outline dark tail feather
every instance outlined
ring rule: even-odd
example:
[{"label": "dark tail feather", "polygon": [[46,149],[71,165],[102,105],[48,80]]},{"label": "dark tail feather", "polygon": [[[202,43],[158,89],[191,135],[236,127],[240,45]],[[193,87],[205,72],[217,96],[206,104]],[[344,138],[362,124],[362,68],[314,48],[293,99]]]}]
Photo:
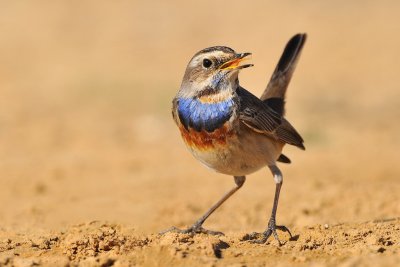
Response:
[{"label": "dark tail feather", "polygon": [[277,161],[280,162],[290,164],[291,162],[291,161],[288,157],[283,154],[282,154],[278,157]]},{"label": "dark tail feather", "polygon": [[[284,99],[285,97],[286,90],[296,67],[298,60],[307,37],[305,33],[303,34],[297,34],[290,39],[285,48],[278,63],[267,87],[263,93],[260,99],[264,101],[270,98],[279,98]],[[283,105],[277,109],[284,111],[284,101],[281,101],[281,105]]]}]

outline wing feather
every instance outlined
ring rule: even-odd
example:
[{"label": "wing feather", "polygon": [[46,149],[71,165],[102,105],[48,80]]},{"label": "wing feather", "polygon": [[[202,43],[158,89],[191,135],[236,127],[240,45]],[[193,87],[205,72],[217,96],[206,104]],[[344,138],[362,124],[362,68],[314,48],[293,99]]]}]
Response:
[{"label": "wing feather", "polygon": [[293,145],[305,150],[303,143],[304,142],[302,138],[290,123],[265,103],[240,86],[237,91],[240,100],[239,119],[242,122],[248,127],[256,132],[270,136],[285,143]]}]

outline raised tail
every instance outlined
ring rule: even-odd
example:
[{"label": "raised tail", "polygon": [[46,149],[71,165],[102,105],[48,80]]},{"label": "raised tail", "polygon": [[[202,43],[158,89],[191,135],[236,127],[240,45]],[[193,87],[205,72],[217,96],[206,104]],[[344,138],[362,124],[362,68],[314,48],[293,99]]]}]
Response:
[{"label": "raised tail", "polygon": [[298,60],[307,37],[305,33],[301,34],[297,34],[290,39],[285,48],[277,65],[267,86],[260,99],[267,103],[276,111],[282,115],[284,114],[284,104],[285,94],[289,83],[296,67]]}]

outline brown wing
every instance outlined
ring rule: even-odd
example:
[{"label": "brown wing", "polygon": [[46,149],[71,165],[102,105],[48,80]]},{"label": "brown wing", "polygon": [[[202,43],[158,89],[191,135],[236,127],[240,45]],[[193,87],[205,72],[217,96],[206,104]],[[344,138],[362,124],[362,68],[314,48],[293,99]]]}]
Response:
[{"label": "brown wing", "polygon": [[275,133],[279,140],[281,140],[288,144],[293,145],[300,148],[300,149],[305,150],[304,144],[304,140],[291,124],[285,119],[283,117],[282,122],[282,124],[276,128]]},{"label": "brown wing", "polygon": [[303,143],[304,142],[302,138],[290,123],[265,103],[243,88],[239,87],[237,91],[240,100],[239,115],[239,119],[247,126],[253,130],[262,134],[266,134],[278,140],[298,147],[305,150]]},{"label": "brown wing", "polygon": [[263,133],[268,133],[272,134],[282,123],[282,117],[272,109],[265,103],[249,92],[240,86],[236,91],[238,95],[240,100],[239,115],[239,119],[245,124],[249,127],[258,132]]}]

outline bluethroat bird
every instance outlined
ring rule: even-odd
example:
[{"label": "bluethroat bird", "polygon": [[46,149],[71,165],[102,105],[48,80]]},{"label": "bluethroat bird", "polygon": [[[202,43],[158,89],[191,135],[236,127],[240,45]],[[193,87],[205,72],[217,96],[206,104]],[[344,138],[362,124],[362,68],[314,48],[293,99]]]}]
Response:
[{"label": "bluethroat bird", "polygon": [[291,124],[284,118],[285,110],[285,94],[303,47],[306,40],[306,34],[297,34],[289,40],[267,86],[260,99],[239,85],[238,75],[240,70],[253,66],[252,64],[241,64],[252,53],[236,53],[233,49],[223,46],[217,46],[204,49],[195,54],[187,66],[180,89],[173,101],[172,114],[184,141],[194,157],[208,167],[220,173],[233,176],[236,186],[227,193],[188,229],[183,230],[173,227],[163,232],[173,231],[184,233],[196,233],[223,234],[219,232],[207,230],[202,227],[206,219],[231,196],[243,186],[247,175],[267,165],[272,173],[276,186],[271,216],[265,232],[249,234],[248,239],[258,243],[265,243],[272,234],[280,244],[276,230],[287,232],[292,236],[288,228],[280,225],[276,225],[276,214],[283,176],[276,162],[290,163],[290,159],[281,153],[286,143],[304,150],[303,139]]}]

